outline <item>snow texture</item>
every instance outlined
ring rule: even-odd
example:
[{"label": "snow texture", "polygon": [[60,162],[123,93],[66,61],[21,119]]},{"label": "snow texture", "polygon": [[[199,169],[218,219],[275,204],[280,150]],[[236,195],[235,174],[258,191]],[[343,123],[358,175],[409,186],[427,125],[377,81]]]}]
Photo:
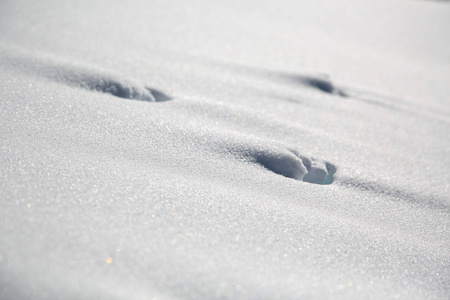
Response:
[{"label": "snow texture", "polygon": [[0,299],[448,299],[450,294],[450,105],[449,101],[450,5],[445,1],[351,0],[211,1],[201,0],[105,1],[0,0]]}]

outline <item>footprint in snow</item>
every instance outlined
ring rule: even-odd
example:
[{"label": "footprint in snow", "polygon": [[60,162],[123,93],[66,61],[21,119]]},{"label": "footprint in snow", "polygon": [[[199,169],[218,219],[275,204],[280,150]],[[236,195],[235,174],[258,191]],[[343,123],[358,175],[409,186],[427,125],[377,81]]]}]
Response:
[{"label": "footprint in snow", "polygon": [[22,49],[15,51],[3,51],[0,48],[0,53],[8,64],[12,67],[31,75],[43,77],[62,84],[83,89],[112,95],[120,98],[153,102],[161,102],[171,100],[169,96],[158,90],[146,86],[139,82],[114,73],[79,63],[69,62],[50,56],[43,54],[28,53]]},{"label": "footprint in snow", "polygon": [[161,102],[171,100],[171,98],[162,92],[145,86],[139,82],[122,77],[111,73],[89,68],[84,68],[77,66],[72,67],[60,66],[50,66],[46,71],[44,68],[44,74],[47,78],[72,86],[82,88],[88,90],[109,94],[118,97],[126,99],[137,100],[152,102]]},{"label": "footprint in snow", "polygon": [[299,84],[313,88],[329,94],[331,94],[343,97],[348,97],[348,94],[334,84],[331,80],[328,75],[303,75],[282,73],[279,76],[290,82],[294,84]]},{"label": "footprint in snow", "polygon": [[275,152],[260,152],[255,154],[256,162],[277,174],[290,178],[310,183],[325,185],[330,184],[334,181],[333,177],[337,169],[334,165],[328,162],[301,155],[296,150],[289,150],[291,151]]}]

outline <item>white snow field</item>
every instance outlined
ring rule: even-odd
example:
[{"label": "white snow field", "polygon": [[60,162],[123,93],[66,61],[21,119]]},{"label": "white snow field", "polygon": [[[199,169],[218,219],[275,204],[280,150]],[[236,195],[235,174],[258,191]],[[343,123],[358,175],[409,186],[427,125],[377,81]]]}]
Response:
[{"label": "white snow field", "polygon": [[1,0],[0,11],[0,299],[450,299],[450,3],[446,1],[384,0],[173,1],[169,0],[107,1]]}]

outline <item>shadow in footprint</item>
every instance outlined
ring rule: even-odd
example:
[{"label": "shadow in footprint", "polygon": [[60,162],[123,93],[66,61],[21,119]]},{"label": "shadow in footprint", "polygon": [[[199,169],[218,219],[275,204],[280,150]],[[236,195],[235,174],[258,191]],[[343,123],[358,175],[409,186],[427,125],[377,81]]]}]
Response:
[{"label": "shadow in footprint", "polygon": [[333,175],[334,175],[336,171],[336,167],[332,164],[324,161],[317,160],[312,158],[301,156],[302,161],[308,171],[308,172],[303,179],[303,181],[311,183],[325,185],[333,183],[334,179]]},{"label": "shadow in footprint", "polygon": [[163,102],[167,101],[172,100],[172,98],[162,92],[158,90],[147,87],[146,88],[153,96],[156,102]]},{"label": "shadow in footprint", "polygon": [[107,94],[120,98],[153,102],[162,102],[172,100],[169,96],[158,90],[146,87],[140,82],[112,72],[81,63],[69,62],[49,55],[43,54],[30,53],[23,49],[19,49],[9,50],[0,48],[0,61],[6,61],[8,65],[28,74],[46,78],[53,81],[70,86]]},{"label": "shadow in footprint", "polygon": [[81,73],[75,74],[71,71],[62,75],[63,79],[62,82],[72,86],[77,86],[89,90],[109,94],[120,98],[156,102],[156,100],[150,90],[142,88],[132,83],[120,81],[116,79],[111,78],[111,76],[107,76],[100,74],[85,74]]},{"label": "shadow in footprint", "polygon": [[170,100],[172,99],[162,92],[158,90],[144,86],[140,83],[136,81],[120,77],[120,76],[96,70],[78,67],[72,68],[54,66],[53,68],[58,68],[57,71],[58,76],[52,76],[53,72],[47,72],[46,77],[65,84],[93,91],[109,94],[124,99],[137,100],[151,102],[162,102]]},{"label": "shadow in footprint", "polygon": [[265,69],[252,66],[233,63],[227,63],[210,60],[215,65],[219,65],[223,69],[233,70],[245,75],[262,78],[275,82],[297,86],[303,86],[315,89],[326,93],[343,97],[350,97],[342,88],[335,85],[328,75],[319,73],[312,74],[302,73],[285,72]]},{"label": "shadow in footprint", "polygon": [[256,162],[275,173],[286,177],[314,184],[327,185],[333,183],[335,174],[337,169],[334,165],[328,162],[300,155],[294,150],[283,152],[261,152],[256,155]]},{"label": "shadow in footprint", "polygon": [[307,174],[307,170],[300,159],[290,152],[261,152],[256,155],[256,162],[258,163],[267,169],[277,174],[290,178],[298,180],[303,180],[304,176]]},{"label": "shadow in footprint", "polygon": [[331,81],[329,77],[325,75],[319,76],[291,74],[285,73],[281,73],[279,76],[292,83],[305,85],[329,94],[337,95],[343,97],[348,97],[348,94],[338,87]]}]

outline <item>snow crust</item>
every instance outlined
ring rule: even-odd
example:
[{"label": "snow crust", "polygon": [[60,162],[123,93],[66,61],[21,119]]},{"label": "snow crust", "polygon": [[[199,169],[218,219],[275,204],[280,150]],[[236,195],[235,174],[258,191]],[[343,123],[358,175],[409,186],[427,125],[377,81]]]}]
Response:
[{"label": "snow crust", "polygon": [[450,185],[450,86],[450,6],[444,1],[378,0],[189,1],[38,1],[0,1],[0,299],[448,299],[450,292]]}]

